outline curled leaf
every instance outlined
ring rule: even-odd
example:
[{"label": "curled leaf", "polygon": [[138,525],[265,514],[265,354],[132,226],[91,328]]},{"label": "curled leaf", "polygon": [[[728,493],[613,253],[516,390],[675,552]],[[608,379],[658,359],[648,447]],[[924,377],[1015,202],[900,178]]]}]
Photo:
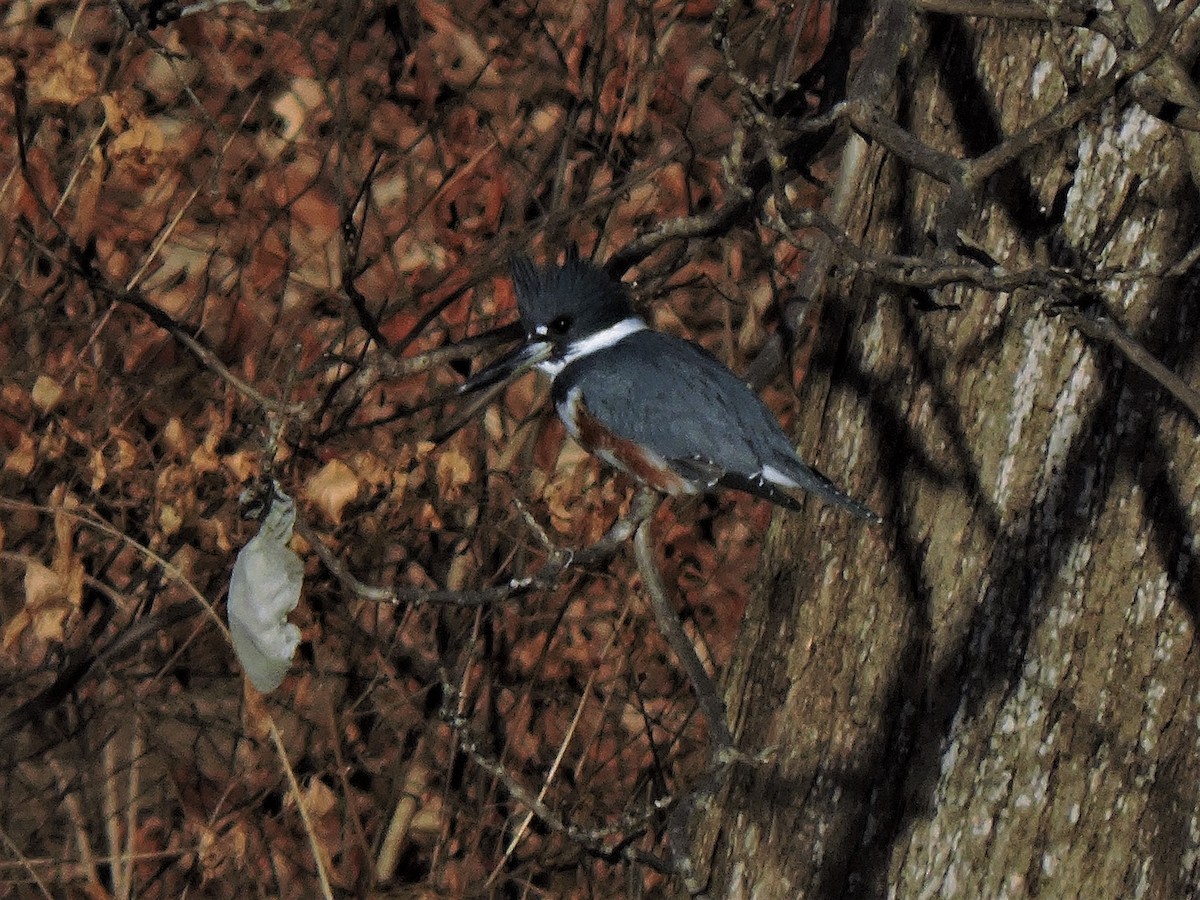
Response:
[{"label": "curled leaf", "polygon": [[297,554],[288,547],[295,520],[295,509],[293,500],[274,483],[265,500],[269,508],[258,533],[239,553],[234,565],[229,591],[228,608],[229,624],[235,653],[255,688],[265,693],[277,688],[286,675],[300,639],[299,628],[287,621],[287,615],[297,606],[302,586],[303,565]]}]

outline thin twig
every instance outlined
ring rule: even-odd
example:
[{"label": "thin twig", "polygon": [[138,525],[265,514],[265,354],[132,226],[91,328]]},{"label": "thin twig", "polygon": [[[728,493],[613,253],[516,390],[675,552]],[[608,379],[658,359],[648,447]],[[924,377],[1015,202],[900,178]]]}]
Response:
[{"label": "thin twig", "polygon": [[623,835],[617,842],[609,843],[608,838],[620,830],[609,828],[591,830],[583,828],[565,819],[517,781],[500,763],[484,755],[466,729],[461,727],[460,745],[475,764],[502,783],[511,796],[534,813],[550,831],[563,835],[595,855],[606,860],[621,859],[646,865],[663,874],[673,874],[673,867],[660,857],[631,846],[630,842],[638,837],[644,825],[636,833]]},{"label": "thin twig", "polygon": [[111,868],[113,885],[113,893],[117,900],[129,900],[129,886],[123,882],[124,868],[121,861],[124,854],[122,849],[120,821],[118,815],[117,761],[114,745],[116,739],[115,735],[104,743],[101,754],[103,766],[104,788],[102,794],[105,831],[110,856],[116,861]]},{"label": "thin twig", "polygon": [[101,882],[91,846],[85,817],[78,793],[71,788],[71,782],[59,761],[51,756],[49,766],[56,778],[63,795],[62,801],[75,828],[75,836],[80,858],[80,864],[90,885],[97,888]]},{"label": "thin twig", "polygon": [[[559,745],[557,752],[537,797],[538,802],[543,801],[556,777],[571,741],[578,728],[584,711],[591,697],[594,684],[601,670],[601,666],[624,627],[628,612],[628,606],[626,606],[596,659],[598,663],[593,666],[587,682],[581,692],[574,715]],[[531,807],[519,826],[515,829],[502,857],[497,863],[485,883],[485,888],[491,888],[523,839],[536,814]]]},{"label": "thin twig", "polygon": [[607,261],[606,268],[618,279],[630,268],[643,260],[660,247],[672,240],[685,240],[722,234],[728,231],[734,223],[748,215],[751,208],[751,197],[738,195],[731,201],[709,212],[662,222],[624,246]]},{"label": "thin twig", "polygon": [[376,586],[359,580],[303,519],[298,518],[293,528],[309,544],[325,566],[343,587],[361,599],[382,603],[436,604],[465,607],[481,607],[518,598],[530,592],[553,586],[568,567],[589,567],[609,559],[653,510],[653,494],[648,499],[641,491],[635,498],[629,512],[617,519],[606,534],[597,542],[580,550],[560,549],[552,552],[546,564],[535,575],[513,578],[504,584],[472,590],[426,589],[403,586]]},{"label": "thin twig", "polygon": [[654,557],[651,534],[652,518],[647,518],[639,526],[634,537],[634,546],[640,572],[651,601],[651,607],[660,630],[682,665],[696,694],[699,705],[708,722],[713,744],[712,758],[715,766],[723,766],[736,751],[734,740],[727,723],[725,708],[714,683],[696,653],[693,644],[688,638],[669,599]]},{"label": "thin twig", "polygon": [[123,881],[131,897],[133,893],[133,880],[138,814],[139,777],[141,766],[141,759],[144,747],[140,715],[133,715],[131,725],[133,733],[131,737],[130,746],[129,774],[127,796],[126,844],[123,865],[124,870]]},{"label": "thin twig", "polygon": [[1042,21],[1078,27],[1088,27],[1088,15],[1081,11],[1074,11],[1066,8],[1065,4],[1056,4],[1051,12],[1050,4],[1007,2],[1001,0],[917,0],[915,5],[929,12],[967,16],[998,18],[1011,20]]},{"label": "thin twig", "polygon": [[[222,635],[227,644],[232,645],[228,629],[213,605],[176,565],[101,518],[98,513],[86,508],[65,506],[53,507],[0,497],[0,508],[49,515],[63,514],[73,518],[81,524],[125,544],[154,564],[192,596],[193,604],[179,604],[169,607],[161,614],[164,618],[149,617],[140,624],[144,626],[149,622],[157,622],[160,627],[163,622],[189,617],[196,611],[202,611]],[[11,733],[39,711],[46,698],[58,694],[61,685],[57,682],[0,719],[0,734]],[[94,659],[84,660],[70,677],[80,679],[93,668],[95,662],[106,657],[113,648],[109,648]],[[138,634],[143,635],[157,631],[143,629]],[[122,639],[113,644],[128,645]],[[177,612],[178,607],[184,607],[185,612]]]},{"label": "thin twig", "polygon": [[53,896],[46,885],[36,871],[34,867],[34,861],[27,858],[4,829],[0,826],[0,839],[7,845],[17,861],[24,869],[29,876],[37,885],[43,895],[49,900],[53,900]]},{"label": "thin twig", "polygon": [[1158,62],[1169,46],[1176,28],[1194,13],[1200,0],[1185,0],[1163,15],[1148,38],[1136,48],[1118,56],[1118,60],[1109,72],[1083,87],[1057,108],[969,163],[963,183],[970,190],[983,183],[994,174],[1033,148],[1042,144],[1055,134],[1072,127],[1115,95],[1119,89],[1135,75]]},{"label": "thin twig", "polygon": [[327,900],[333,900],[333,894],[326,870],[324,858],[325,853],[318,839],[312,822],[309,817],[304,798],[292,767],[288,759],[283,740],[273,719],[268,717],[269,731],[297,805],[310,846],[315,863],[323,897]]},{"label": "thin twig", "polygon": [[1108,316],[1093,316],[1079,310],[1070,309],[1062,312],[1073,327],[1092,338],[1109,343],[1125,356],[1127,360],[1141,370],[1168,392],[1188,410],[1196,422],[1200,425],[1200,393],[1161,362],[1140,342],[1130,335]]},{"label": "thin twig", "polygon": [[[300,404],[289,405],[268,397],[232,372],[214,352],[193,336],[167,313],[152,303],[139,290],[124,290],[109,282],[99,270],[90,256],[61,223],[42,194],[29,166],[24,125],[27,115],[27,100],[24,70],[19,70],[14,86],[14,98],[19,169],[32,197],[43,217],[66,247],[69,259],[65,266],[84,280],[90,290],[98,296],[133,306],[147,316],[153,324],[165,330],[195,356],[203,366],[222,378],[236,390],[264,409],[280,415],[302,418],[305,408]],[[31,244],[39,244],[35,235],[30,234]],[[46,249],[47,256],[54,255]]]}]

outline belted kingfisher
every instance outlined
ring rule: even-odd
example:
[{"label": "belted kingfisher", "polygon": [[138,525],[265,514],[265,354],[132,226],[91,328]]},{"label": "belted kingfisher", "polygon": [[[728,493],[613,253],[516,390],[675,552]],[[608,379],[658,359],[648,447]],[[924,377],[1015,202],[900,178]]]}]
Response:
[{"label": "belted kingfisher", "polygon": [[801,461],[773,415],[754,392],[708,352],[692,342],[653,330],[634,312],[625,289],[604,270],[579,258],[577,250],[570,248],[564,265],[539,268],[523,256],[512,259],[512,273],[525,340],[516,350],[463,384],[463,393],[510,379],[535,367],[552,377],[551,397],[570,435],[585,449],[656,490],[670,495],[703,493],[719,486],[748,492],[795,511],[802,507],[787,490],[802,489],[874,523],[881,519],[866,506],[839,490],[827,477]]}]

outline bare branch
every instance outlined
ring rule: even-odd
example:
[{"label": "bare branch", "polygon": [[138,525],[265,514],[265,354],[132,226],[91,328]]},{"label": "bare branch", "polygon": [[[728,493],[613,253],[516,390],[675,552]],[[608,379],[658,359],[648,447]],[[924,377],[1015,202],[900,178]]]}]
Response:
[{"label": "bare branch", "polygon": [[654,557],[651,534],[652,518],[646,518],[635,532],[634,546],[640,572],[659,628],[687,674],[700,706],[708,722],[713,745],[712,756],[714,767],[722,767],[736,752],[736,747],[727,723],[725,708],[718,694],[715,684],[697,655],[693,645],[687,636],[667,595],[665,586]]},{"label": "bare branch", "polygon": [[1200,392],[1169,369],[1140,342],[1130,335],[1107,315],[1092,315],[1080,309],[1064,308],[1056,311],[1065,316],[1072,326],[1092,338],[1109,344],[1119,351],[1129,361],[1167,391],[1190,412],[1196,424],[1200,425]]},{"label": "bare branch", "polygon": [[432,604],[465,607],[480,607],[515,599],[533,591],[551,588],[568,568],[584,568],[596,565],[612,557],[643,521],[652,514],[655,499],[652,494],[638,493],[629,512],[618,518],[603,537],[593,545],[577,550],[559,549],[552,552],[546,564],[536,575],[513,578],[505,584],[474,590],[433,590],[396,586],[386,587],[371,585],[359,580],[303,519],[296,519],[295,530],[313,549],[325,566],[346,589],[362,599],[374,602],[394,604]]}]

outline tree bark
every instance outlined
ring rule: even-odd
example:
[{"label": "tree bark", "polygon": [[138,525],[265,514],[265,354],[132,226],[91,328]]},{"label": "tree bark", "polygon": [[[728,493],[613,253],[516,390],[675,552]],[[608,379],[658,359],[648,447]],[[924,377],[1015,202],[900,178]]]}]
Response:
[{"label": "tree bark", "polygon": [[[695,822],[691,855],[700,885],[713,897],[1187,897],[1200,893],[1200,680],[1194,636],[1197,605],[1198,423],[1178,401],[1115,346],[1072,327],[1075,320],[1113,324],[1191,385],[1198,383],[1196,267],[1165,275],[1192,247],[1196,232],[1195,136],[1156,118],[1135,98],[1181,69],[1165,57],[1144,73],[1118,81],[1112,95],[1076,123],[1057,129],[981,184],[957,230],[1006,272],[1060,268],[1082,278],[1082,319],[1056,314],[1047,290],[1033,286],[1004,293],[959,287],[931,294],[895,286],[864,271],[825,283],[820,352],[801,394],[801,453],[884,514],[885,525],[873,529],[825,506],[777,518],[725,685],[730,719],[743,752],[772,751],[760,765],[742,764]],[[912,13],[887,115],[927,146],[957,159],[974,160],[1078,96],[1142,43],[1161,19],[1148,3],[1115,3],[1128,43],[1121,50],[1095,32],[1056,23]],[[877,141],[855,136],[843,159],[846,232],[870,253],[938,256],[953,198],[947,187]],[[1172,45],[1184,55],[1196,21],[1193,14]]]}]

